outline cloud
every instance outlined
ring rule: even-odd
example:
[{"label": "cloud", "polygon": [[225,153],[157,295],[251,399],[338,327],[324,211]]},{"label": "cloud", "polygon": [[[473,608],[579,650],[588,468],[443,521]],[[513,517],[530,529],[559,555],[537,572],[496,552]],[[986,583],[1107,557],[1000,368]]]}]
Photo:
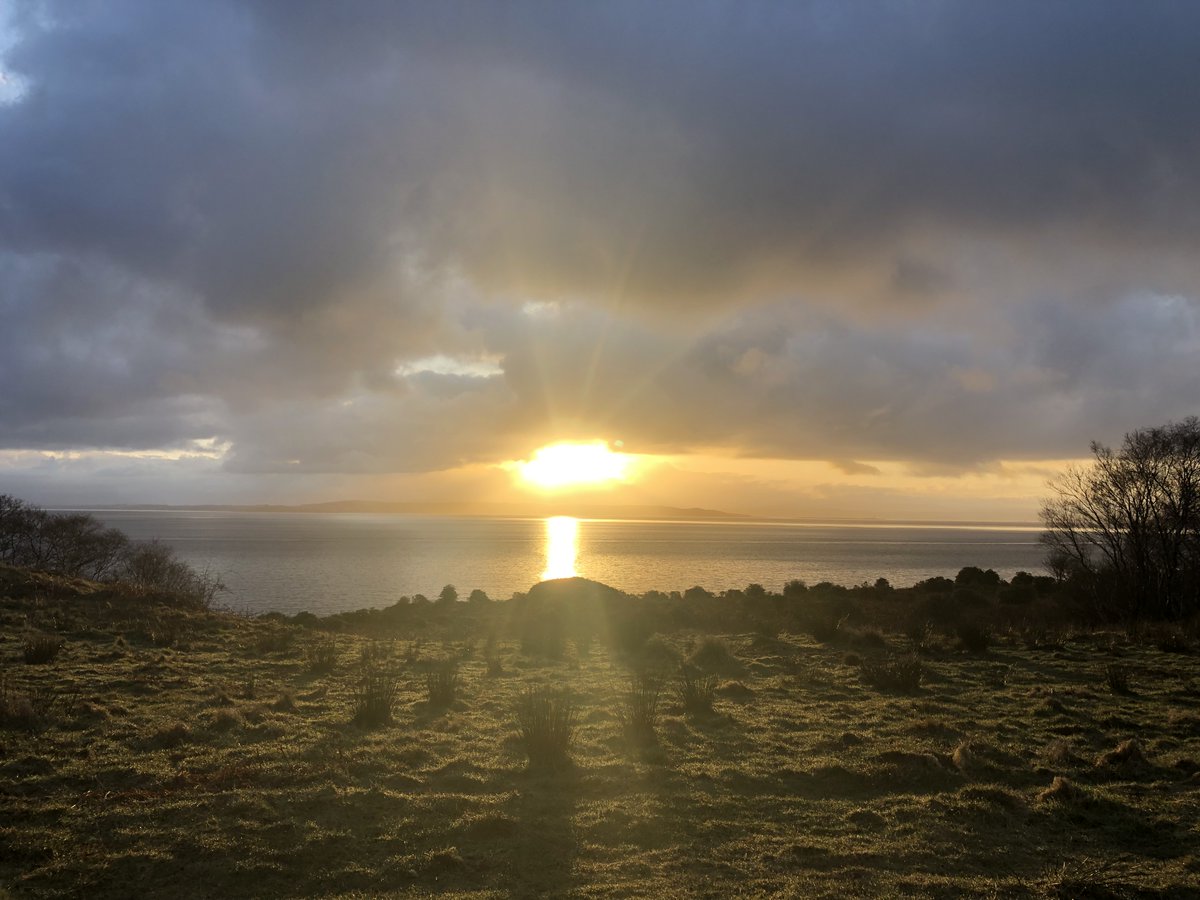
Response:
[{"label": "cloud", "polygon": [[839,471],[848,475],[878,475],[882,473],[878,467],[868,464],[853,460],[841,459],[843,460],[831,460],[830,464]]},{"label": "cloud", "polygon": [[859,460],[904,460],[936,472],[1080,453],[1088,441],[1194,411],[1200,221],[1200,60],[1191,44],[1200,11],[1187,5],[1069,4],[559,4],[125,3],[18,3],[4,25],[0,69],[19,89],[0,98],[0,448],[164,448],[210,438],[230,443],[226,471],[248,475],[419,472],[522,456],[538,442],[567,437],[623,437],[630,449],[828,459],[863,473]]}]

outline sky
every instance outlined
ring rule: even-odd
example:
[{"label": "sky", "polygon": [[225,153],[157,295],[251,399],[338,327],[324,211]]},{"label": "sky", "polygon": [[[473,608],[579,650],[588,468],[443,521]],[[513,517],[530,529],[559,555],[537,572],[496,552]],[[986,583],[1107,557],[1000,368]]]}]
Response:
[{"label": "sky", "polygon": [[40,504],[305,502],[341,499],[514,502],[537,493],[512,466],[554,441],[603,441],[637,459],[631,476],[584,492],[607,502],[703,506],[764,515],[1032,520],[1055,472],[1128,431],[1197,413],[1200,378],[1200,5],[1168,2],[465,2],[137,1],[0,2],[0,490]]}]

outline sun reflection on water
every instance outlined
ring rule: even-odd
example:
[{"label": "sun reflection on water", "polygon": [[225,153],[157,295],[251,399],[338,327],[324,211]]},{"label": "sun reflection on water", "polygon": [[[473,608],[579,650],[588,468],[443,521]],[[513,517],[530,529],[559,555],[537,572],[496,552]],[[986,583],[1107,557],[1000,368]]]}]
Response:
[{"label": "sun reflection on water", "polygon": [[578,522],[577,518],[566,516],[555,516],[546,519],[546,567],[541,580],[576,577],[575,567],[577,552]]}]

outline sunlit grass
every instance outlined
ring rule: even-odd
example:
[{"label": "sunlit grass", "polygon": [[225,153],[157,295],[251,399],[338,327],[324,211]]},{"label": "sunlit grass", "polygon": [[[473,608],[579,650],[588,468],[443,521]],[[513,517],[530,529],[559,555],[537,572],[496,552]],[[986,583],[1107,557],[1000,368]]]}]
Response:
[{"label": "sunlit grass", "polygon": [[[329,632],[209,612],[187,612],[176,625],[188,640],[163,647],[151,639],[146,605],[39,596],[0,599],[0,733],[4,790],[0,795],[0,887],[21,896],[167,894],[191,883],[212,896],[542,895],[719,896],[855,896],[1042,896],[1067,884],[1072,896],[1174,896],[1193,884],[1197,867],[1193,802],[1200,762],[1200,657],[1122,641],[1120,664],[1135,673],[1137,694],[1113,695],[1103,683],[1111,636],[1078,633],[1049,650],[1029,646],[1021,633],[999,633],[983,658],[957,649],[953,632],[931,635],[919,683],[883,691],[863,676],[909,638],[889,630],[885,649],[845,641],[826,645],[793,628],[767,638],[750,628],[712,636],[682,628],[653,636],[636,657],[599,638],[586,656],[526,656],[500,602],[429,607],[397,633],[377,624]],[[659,655],[686,658],[691,686],[672,690],[678,662],[654,700],[630,690],[652,644]],[[25,666],[18,623],[65,640],[56,660]],[[433,702],[429,672],[455,671],[454,695]],[[332,667],[312,665],[328,648],[338,651]]]}]

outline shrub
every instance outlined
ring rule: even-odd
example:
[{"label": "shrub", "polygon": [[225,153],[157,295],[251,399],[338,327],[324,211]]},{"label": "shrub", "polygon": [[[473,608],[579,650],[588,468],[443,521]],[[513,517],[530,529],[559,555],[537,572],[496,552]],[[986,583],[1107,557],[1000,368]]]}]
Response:
[{"label": "shrub", "polygon": [[1009,587],[999,589],[998,599],[1001,604],[1012,605],[1023,605],[1031,603],[1035,598],[1036,594],[1034,589],[1031,585],[1019,584],[1014,584]]},{"label": "shrub", "polygon": [[331,639],[322,639],[309,644],[305,651],[305,655],[309,672],[320,674],[332,672],[336,667],[338,656],[337,646],[335,641]]},{"label": "shrub", "polygon": [[756,618],[753,622],[753,631],[758,638],[768,641],[777,640],[782,630],[778,620],[764,616]]},{"label": "shrub", "polygon": [[1130,695],[1132,691],[1129,668],[1119,663],[1114,663],[1106,666],[1104,671],[1106,683],[1112,693],[1120,695]]},{"label": "shrub", "polygon": [[914,692],[918,690],[924,676],[924,669],[919,660],[915,657],[863,662],[860,672],[863,680],[877,689],[904,692]]},{"label": "shrub", "polygon": [[971,587],[994,588],[998,587],[1001,581],[1000,576],[992,569],[983,570],[975,566],[969,566],[961,568],[955,579],[955,584],[961,587]]},{"label": "shrub", "polygon": [[361,677],[354,695],[354,708],[353,723],[363,727],[376,727],[390,723],[398,693],[398,684],[394,676],[368,668]]},{"label": "shrub", "polygon": [[935,576],[916,583],[913,589],[930,593],[949,593],[954,589],[955,583],[949,579],[942,576]]},{"label": "shrub", "polygon": [[662,688],[662,680],[652,674],[644,672],[632,676],[629,689],[625,696],[620,714],[622,725],[631,736],[640,740],[652,740],[658,720],[659,704]]},{"label": "shrub", "polygon": [[905,627],[905,635],[912,644],[913,653],[922,653],[929,651],[929,642],[933,635],[933,624],[919,614],[910,618]]},{"label": "shrub", "polygon": [[808,586],[803,580],[797,579],[792,579],[784,585],[782,593],[785,598],[790,599],[797,599],[808,593]]},{"label": "shrub", "polygon": [[839,619],[832,616],[818,616],[809,621],[805,629],[809,636],[819,643],[834,643],[843,636],[843,627],[846,621],[845,617]]},{"label": "shrub", "polygon": [[457,661],[453,659],[446,659],[435,663],[426,674],[426,684],[429,703],[433,706],[448,706],[455,700],[460,682]]},{"label": "shrub", "polygon": [[987,599],[977,590],[972,588],[959,586],[955,588],[951,594],[953,603],[959,607],[964,608],[976,608],[987,605]]},{"label": "shrub", "polygon": [[963,622],[957,626],[956,631],[961,647],[969,653],[980,655],[987,653],[991,645],[993,636],[991,630],[988,626],[970,622]]},{"label": "shrub", "polygon": [[886,637],[880,629],[874,626],[854,630],[850,634],[851,642],[854,646],[865,649],[884,649],[887,645]]},{"label": "shrub", "polygon": [[530,768],[558,769],[570,764],[570,752],[574,739],[576,709],[570,696],[564,692],[544,687],[530,687],[521,696],[516,705],[515,713],[520,732],[520,741],[528,757]]},{"label": "shrub", "polygon": [[184,605],[205,608],[210,607],[218,594],[227,589],[218,578],[207,572],[194,570],[189,564],[177,559],[173,549],[156,541],[129,544],[115,573],[117,578],[141,590],[166,594]]},{"label": "shrub", "polygon": [[54,662],[63,646],[63,640],[48,636],[33,636],[28,638],[23,642],[22,647],[24,662],[28,664],[44,664]]},{"label": "shrub", "polygon": [[683,666],[680,671],[676,683],[676,696],[680,704],[686,712],[694,714],[711,712],[717,681],[715,676],[701,674],[689,666]]}]

